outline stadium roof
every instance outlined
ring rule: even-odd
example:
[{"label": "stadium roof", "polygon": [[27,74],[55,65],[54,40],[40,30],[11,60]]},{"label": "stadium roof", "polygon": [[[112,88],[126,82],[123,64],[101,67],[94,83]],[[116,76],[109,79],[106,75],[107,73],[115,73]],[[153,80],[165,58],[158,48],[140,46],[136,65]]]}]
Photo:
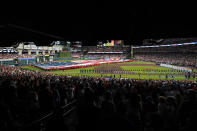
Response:
[{"label": "stadium roof", "polygon": [[[0,28],[0,46],[9,46],[18,41],[37,41],[37,44],[44,45],[49,45],[52,41],[57,40],[85,40],[84,44],[89,45],[96,45],[98,40],[102,40],[121,39],[126,40],[126,43],[130,44],[141,45],[144,38],[145,39],[154,38],[158,38],[197,37],[197,27],[193,19],[195,12],[193,8],[182,10],[178,10],[173,7],[150,6],[144,7],[140,5],[138,6],[131,5],[130,7],[125,7],[115,6],[109,5],[111,6],[96,6],[88,7],[80,6],[69,8],[66,6],[53,6],[44,8],[43,6],[40,8],[33,6],[32,7],[28,6],[22,6],[20,10],[18,9],[21,7],[16,7],[11,11],[6,14],[1,15]],[[0,13],[4,13],[6,11],[1,11]]]}]

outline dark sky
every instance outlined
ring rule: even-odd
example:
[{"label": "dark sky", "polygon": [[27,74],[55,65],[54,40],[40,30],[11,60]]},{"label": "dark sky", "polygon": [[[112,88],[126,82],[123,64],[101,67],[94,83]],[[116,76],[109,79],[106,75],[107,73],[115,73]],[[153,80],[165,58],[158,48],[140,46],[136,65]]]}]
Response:
[{"label": "dark sky", "polygon": [[[83,40],[90,41],[86,43],[93,43],[98,40],[123,39],[133,44],[142,44],[143,39],[150,38],[160,38],[183,37],[196,37],[197,33],[196,32],[197,28],[196,24],[195,19],[196,10],[190,6],[187,9],[187,6],[180,6],[176,7],[169,4],[148,5],[144,5],[140,4],[136,6],[137,5],[130,4],[125,6],[120,4],[114,5],[109,4],[107,5],[94,2],[93,6],[89,5],[85,5],[85,6],[78,4],[78,6],[73,5],[71,6],[64,4],[56,6],[57,5],[48,6],[48,4],[37,6],[38,5],[24,6],[14,6],[14,8],[6,8],[6,10],[1,11],[0,32],[1,37],[0,42],[9,43],[16,41],[39,41],[44,44],[49,42],[53,40],[58,40],[59,37],[65,40]],[[17,28],[9,26],[9,24],[16,25],[21,27],[25,27],[25,29]]]}]

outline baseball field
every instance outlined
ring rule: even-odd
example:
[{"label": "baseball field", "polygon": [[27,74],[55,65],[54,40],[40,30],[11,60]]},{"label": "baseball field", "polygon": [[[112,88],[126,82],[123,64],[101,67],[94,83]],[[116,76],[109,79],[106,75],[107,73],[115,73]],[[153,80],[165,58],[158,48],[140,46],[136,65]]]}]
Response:
[{"label": "baseball field", "polygon": [[[165,80],[163,79],[172,80],[170,79],[179,80],[197,80],[197,77],[192,75],[188,78],[185,77],[185,72],[178,70],[173,69],[164,67],[157,65],[156,64],[151,62],[137,61],[133,61],[131,62],[118,63],[104,64],[95,66],[80,68],[75,69],[55,70],[48,70],[48,71],[40,69],[40,68],[28,65],[29,66],[22,66],[22,68],[32,70],[37,70],[39,71],[51,73],[59,75],[81,76],[104,77],[126,78],[143,79],[160,79]],[[195,74],[197,74],[197,69],[194,69]]]}]

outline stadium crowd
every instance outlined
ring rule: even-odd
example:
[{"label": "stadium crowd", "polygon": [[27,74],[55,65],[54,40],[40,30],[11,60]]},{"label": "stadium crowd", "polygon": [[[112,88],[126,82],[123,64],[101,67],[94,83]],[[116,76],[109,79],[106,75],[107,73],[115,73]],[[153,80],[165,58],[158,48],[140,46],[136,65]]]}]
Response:
[{"label": "stadium crowd", "polygon": [[167,38],[169,39],[164,39],[161,44],[165,44],[178,43],[185,43],[194,42],[195,41],[196,43],[197,39],[197,38]]},{"label": "stadium crowd", "polygon": [[[196,96],[197,84],[189,81],[161,80],[145,80],[112,78],[112,79],[100,77],[79,77],[59,76],[45,72],[33,71],[23,69],[19,67],[0,65],[0,72],[0,130],[17,130],[17,128],[37,117],[43,113],[58,109],[59,107],[68,103],[74,99],[78,99],[77,112],[78,122],[75,126],[75,131],[84,130],[115,130],[150,131],[163,130],[184,131],[188,130],[192,131],[194,126],[196,128],[197,110],[197,101]],[[59,124],[54,122],[53,125]],[[61,130],[57,126],[56,129]]]},{"label": "stadium crowd", "polygon": [[126,59],[130,56],[129,55],[124,53],[125,54],[99,54],[89,53],[91,54],[87,54],[83,56],[84,58],[91,59]]},{"label": "stadium crowd", "polygon": [[181,43],[187,43],[196,42],[197,40],[197,38],[193,37],[191,38],[174,38],[160,39],[145,39],[143,44],[147,44],[147,45],[151,43],[152,45],[165,44]]},{"label": "stadium crowd", "polygon": [[123,52],[121,51],[128,49],[126,48],[123,49],[123,47],[107,46],[103,47],[91,46],[87,46],[89,47],[83,47],[88,49],[87,50],[90,52]]},{"label": "stadium crowd", "polygon": [[82,53],[80,52],[72,52],[71,56],[74,58],[80,58]]},{"label": "stadium crowd", "polygon": [[149,61],[158,63],[162,63],[174,65],[183,66],[193,67],[197,67],[197,61],[196,54],[185,54],[169,53],[154,53],[148,52],[150,53],[143,53],[137,54],[136,52],[135,57],[138,60]]},{"label": "stadium crowd", "polygon": [[0,98],[0,114],[1,118],[0,123],[0,130],[16,130],[16,127],[19,127],[27,122],[31,122],[31,120],[34,120],[41,115],[55,109],[59,106],[64,105],[71,100],[73,96],[72,91],[72,85],[70,80],[66,79],[66,83],[59,80],[57,76],[42,73],[35,71],[30,71],[22,69],[19,67],[11,66],[7,66],[1,65],[0,68]]},{"label": "stadium crowd", "polygon": [[182,66],[197,67],[197,54],[196,49],[197,51],[197,45],[188,45],[184,46],[180,46],[164,47],[148,48],[144,48],[134,49],[134,57],[139,60],[152,61],[152,62],[161,63],[176,65]]},{"label": "stadium crowd", "polygon": [[134,52],[180,52],[178,53],[183,52],[191,52],[189,53],[194,52],[197,50],[197,45],[195,44],[193,45],[187,45],[171,46],[164,46],[156,45],[161,47],[157,47],[141,48],[134,48]]}]

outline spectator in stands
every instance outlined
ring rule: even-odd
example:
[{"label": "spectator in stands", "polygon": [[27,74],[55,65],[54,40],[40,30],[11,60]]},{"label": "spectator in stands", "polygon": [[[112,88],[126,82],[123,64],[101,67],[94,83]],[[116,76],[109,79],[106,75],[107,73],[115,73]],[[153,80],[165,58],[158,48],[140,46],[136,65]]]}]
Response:
[{"label": "spectator in stands", "polygon": [[104,95],[104,99],[102,103],[102,110],[104,114],[109,115],[115,113],[116,110],[115,107],[112,96],[112,93],[109,91],[107,91]]},{"label": "spectator in stands", "polygon": [[188,91],[187,89],[186,96],[187,100],[186,98],[185,100],[181,106],[179,112],[178,111],[179,115],[179,119],[180,123],[183,127],[186,126],[187,122],[186,120],[190,118],[187,117],[191,116],[191,114],[192,112],[197,110],[197,106],[196,95],[196,91],[192,90],[194,89],[189,89]]}]

